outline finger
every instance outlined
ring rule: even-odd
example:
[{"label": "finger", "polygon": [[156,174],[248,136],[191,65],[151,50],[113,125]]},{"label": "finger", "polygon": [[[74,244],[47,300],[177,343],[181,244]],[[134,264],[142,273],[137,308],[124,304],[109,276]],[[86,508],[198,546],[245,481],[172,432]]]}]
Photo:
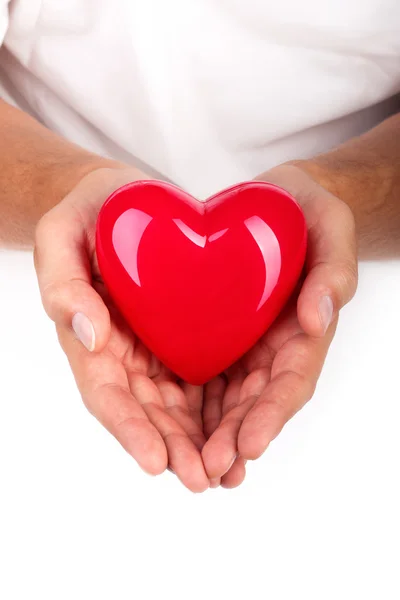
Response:
[{"label": "finger", "polygon": [[203,431],[203,420],[202,416],[203,402],[203,386],[198,386],[192,385],[183,381],[180,382],[180,386],[183,391],[187,406],[190,414],[195,423],[197,424],[201,431]]},{"label": "finger", "polygon": [[223,398],[222,405],[222,411],[223,415],[227,414],[231,409],[236,407],[239,403],[240,391],[247,374],[243,367],[237,364],[227,370],[226,374],[228,382]]},{"label": "finger", "polygon": [[[203,420],[203,428],[206,439],[209,439],[210,437],[220,424],[222,417],[222,403],[227,385],[226,379],[222,376],[218,376],[209,382],[204,386],[204,393],[203,412],[202,416]],[[221,481],[220,477],[210,478],[210,487],[215,488],[219,487]]]},{"label": "finger", "polygon": [[240,390],[244,380],[244,373],[242,373],[235,378],[231,380],[228,385],[223,400],[223,416],[221,422],[206,443],[203,449],[202,454],[205,467],[210,479],[221,477],[232,467],[237,455],[237,438],[242,422],[250,407],[254,403],[255,399],[251,398],[246,398],[241,404],[240,399]]},{"label": "finger", "polygon": [[166,412],[182,427],[199,451],[202,449],[206,440],[202,429],[193,418],[192,414],[189,410],[186,397],[181,387],[176,382],[166,381],[157,383],[157,387],[163,399]]},{"label": "finger", "polygon": [[168,454],[168,463],[177,476],[188,489],[194,492],[202,492],[209,488],[209,482],[200,453],[194,442],[189,437],[184,429],[164,408],[162,399],[155,383],[143,375],[139,374],[132,374],[129,378],[131,392],[139,402],[143,408],[150,421],[161,435],[167,448]]},{"label": "finger", "polygon": [[211,479],[210,480],[210,488],[215,489],[219,487],[220,487],[221,483],[221,478],[219,477]]},{"label": "finger", "polygon": [[[203,428],[206,438],[209,439],[220,423],[222,418],[222,403],[227,385],[226,379],[222,376],[218,376],[205,385],[204,393],[203,414]],[[218,488],[221,482],[220,477],[210,478],[210,488]]]},{"label": "finger", "polygon": [[136,340],[135,346],[130,359],[128,373],[129,377],[129,372],[140,373],[149,377],[152,378],[150,374],[150,366],[153,362],[152,355],[148,349],[140,340]]},{"label": "finger", "polygon": [[44,308],[51,319],[59,326],[70,330],[71,335],[75,334],[88,350],[98,352],[104,348],[110,336],[110,315],[99,294],[93,289],[91,267],[87,247],[87,234],[78,214],[67,205],[62,203],[46,215],[40,222],[36,232],[35,265]]},{"label": "finger", "polygon": [[329,196],[322,202],[319,196],[305,204],[304,210],[307,221],[313,224],[309,229],[309,236],[307,266],[308,274],[304,283],[298,299],[298,316],[300,324],[305,332],[313,336],[323,336],[338,311],[354,296],[357,285],[357,252],[354,219],[350,210],[345,204]]},{"label": "finger", "polygon": [[207,439],[211,436],[220,423],[222,418],[222,402],[227,385],[226,381],[222,376],[218,376],[205,385],[203,411],[203,429]]},{"label": "finger", "polygon": [[59,338],[62,346],[66,353],[84,402],[90,413],[94,415],[99,421],[119,442],[123,447],[138,463],[141,468],[148,473],[154,475],[160,474],[166,469],[168,462],[167,450],[161,435],[149,420],[144,410],[130,392],[126,373],[121,363],[111,353],[89,354],[82,345],[70,335],[68,329],[58,328]]},{"label": "finger", "polygon": [[181,386],[177,384],[175,376],[167,369],[148,350],[144,345],[140,342],[135,350],[130,366],[128,378],[135,378],[137,387],[141,381],[147,382],[147,378],[137,378],[138,372],[143,374],[152,373],[152,380],[156,385],[163,402],[158,404],[179,423],[200,452],[204,445],[205,439],[201,424],[202,386],[192,386],[183,382]]},{"label": "finger", "polygon": [[357,253],[354,217],[349,207],[327,191],[299,167],[292,165],[281,165],[259,177],[281,186],[294,196],[301,206],[307,222],[308,232],[307,272],[309,272],[298,300],[298,317],[304,331],[313,336],[323,336],[328,326],[338,312],[354,295],[357,284]]},{"label": "finger", "polygon": [[246,474],[246,461],[242,457],[238,456],[235,461],[230,470],[222,477],[221,482],[221,487],[228,489],[232,489],[242,484],[245,478]]},{"label": "finger", "polygon": [[330,327],[325,338],[313,338],[305,334],[299,334],[287,342],[278,353],[274,362],[271,374],[271,381],[256,399],[251,409],[243,420],[238,436],[238,451],[243,458],[253,460],[261,456],[271,442],[279,433],[287,421],[312,397],[331,341],[336,327],[337,319]]},{"label": "finger", "polygon": [[[199,397],[199,389],[202,397],[202,390],[201,386],[188,386],[189,397],[192,393],[191,401],[193,401],[196,407],[194,410],[190,410],[188,399],[183,390],[175,381],[167,380],[156,383],[164,402],[165,409],[183,429],[199,451],[200,453],[206,441],[202,428],[196,419]],[[215,487],[214,482],[209,482],[209,487]],[[172,468],[169,469],[173,472]]]},{"label": "finger", "polygon": [[244,381],[241,387],[240,392],[240,400],[243,400],[249,397],[259,397],[269,382],[271,377],[271,367],[268,366],[264,368],[259,368],[248,375]]}]

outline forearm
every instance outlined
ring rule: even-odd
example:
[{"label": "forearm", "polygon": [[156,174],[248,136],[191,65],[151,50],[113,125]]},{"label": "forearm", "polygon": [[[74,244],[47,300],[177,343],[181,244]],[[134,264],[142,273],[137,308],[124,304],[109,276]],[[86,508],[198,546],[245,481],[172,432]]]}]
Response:
[{"label": "forearm", "polygon": [[28,115],[0,100],[0,246],[28,248],[33,244],[35,227],[41,216],[59,202],[88,173],[98,168],[114,166],[118,167],[123,166],[118,163],[91,153],[71,143],[47,129]]},{"label": "forearm", "polygon": [[360,258],[392,257],[400,255],[400,114],[387,120],[367,133],[344,144],[336,149],[318,156],[311,160],[295,161],[296,165],[309,173],[315,180],[350,206],[355,217],[358,237]]}]

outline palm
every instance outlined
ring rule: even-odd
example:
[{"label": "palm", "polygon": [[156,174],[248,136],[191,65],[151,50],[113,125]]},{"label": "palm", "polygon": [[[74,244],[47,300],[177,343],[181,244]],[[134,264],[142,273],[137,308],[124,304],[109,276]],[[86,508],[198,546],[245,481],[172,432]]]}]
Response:
[{"label": "palm", "polygon": [[[95,275],[94,287],[108,309],[111,319],[110,337],[104,348],[99,353],[89,353],[78,343],[66,349],[68,357],[86,406],[120,442],[145,470],[151,473],[161,472],[168,466],[188,488],[194,491],[202,491],[209,486],[200,453],[205,441],[202,425],[202,388],[182,383],[156,359],[134,334],[118,311],[110,298],[102,281]],[[62,340],[63,346],[72,344],[66,339]],[[98,273],[95,265],[93,271]]]},{"label": "palm", "polygon": [[[106,196],[120,186],[135,179],[139,173],[128,171],[95,172],[87,176],[75,190],[43,218],[38,228],[35,259],[44,304],[48,313],[56,323],[59,339],[69,361],[84,402],[91,413],[109,430],[145,471],[155,475],[164,471],[167,467],[174,471],[184,484],[193,491],[203,491],[209,487],[209,480],[206,474],[200,452],[205,440],[202,428],[202,388],[181,384],[174,375],[161,365],[135,336],[114,305],[101,279],[96,255],[94,235],[98,213]],[[76,338],[71,327],[71,317],[76,312],[89,316],[95,333],[95,348],[90,351]]]},{"label": "palm", "polygon": [[[301,205],[308,225],[308,247],[305,279],[301,288],[274,324],[256,345],[235,365],[225,374],[205,386],[204,422],[212,421],[211,434],[202,451],[203,460],[209,477],[216,478],[227,472],[232,460],[255,459],[261,455],[291,417],[311,398],[336,328],[339,310],[354,294],[357,283],[357,259],[354,219],[349,208],[319,185],[299,168],[284,164],[259,177],[282,187],[291,193]],[[330,300],[332,311],[326,320],[321,320],[320,303],[324,298]]]},{"label": "palm", "polygon": [[[312,395],[315,381],[319,374],[328,348],[334,333],[334,324],[324,338],[313,338],[303,332],[298,321],[295,296],[274,324],[246,355],[226,372],[226,376],[219,378],[222,391],[218,397],[216,407],[216,397],[206,389],[204,412],[206,423],[209,415],[219,415],[219,425],[214,428],[211,436],[203,450],[203,456],[209,475],[214,477],[225,472],[234,457],[239,461],[239,456],[252,459],[258,458],[269,444],[281,430],[283,426],[304,404]],[[207,387],[218,385],[214,380]]]}]

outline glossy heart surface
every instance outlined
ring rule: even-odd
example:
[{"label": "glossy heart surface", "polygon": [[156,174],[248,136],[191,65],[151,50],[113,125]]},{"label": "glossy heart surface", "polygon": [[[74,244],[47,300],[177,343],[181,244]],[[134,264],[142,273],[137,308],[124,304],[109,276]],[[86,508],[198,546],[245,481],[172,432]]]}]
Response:
[{"label": "glossy heart surface", "polygon": [[116,190],[105,202],[98,217],[96,237],[96,248],[100,272],[112,299],[134,332],[155,355],[178,376],[191,384],[203,384],[226,369],[252,347],[276,318],[292,293],[301,273],[305,258],[307,233],[304,217],[299,205],[286,191],[269,183],[252,182],[236,185],[201,203],[179,188],[160,181],[137,181]]}]

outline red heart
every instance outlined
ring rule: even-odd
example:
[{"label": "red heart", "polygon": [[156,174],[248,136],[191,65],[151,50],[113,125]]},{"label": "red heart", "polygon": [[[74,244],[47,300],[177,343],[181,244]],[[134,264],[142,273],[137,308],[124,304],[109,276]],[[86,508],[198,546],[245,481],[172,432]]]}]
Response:
[{"label": "red heart", "polygon": [[172,371],[189,383],[202,384],[223,371],[249,350],[276,318],[295,287],[304,263],[306,247],[306,225],[301,209],[287,192],[271,184],[260,182],[243,183],[226,190],[202,203],[175,186],[157,181],[138,181],[124,186],[113,193],[105,203],[99,215],[97,226],[97,255],[101,274],[113,300],[131,327],[149,349]]}]

